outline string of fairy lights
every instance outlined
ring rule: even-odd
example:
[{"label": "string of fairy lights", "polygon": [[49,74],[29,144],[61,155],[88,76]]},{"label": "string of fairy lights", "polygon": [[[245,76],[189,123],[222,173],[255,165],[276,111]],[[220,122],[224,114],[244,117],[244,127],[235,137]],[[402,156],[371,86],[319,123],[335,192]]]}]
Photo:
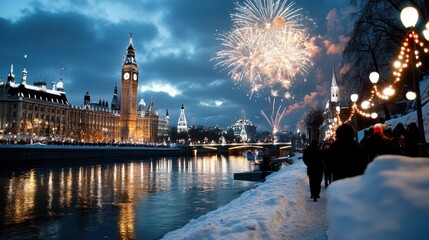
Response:
[{"label": "string of fairy lights", "polygon": [[[403,78],[403,72],[409,67],[413,65],[417,69],[422,66],[420,55],[422,53],[428,54],[429,50],[425,45],[424,40],[420,40],[419,34],[412,30],[405,35],[398,55],[396,59],[393,63],[393,70],[392,74],[393,78],[393,82],[389,84],[381,91],[377,88],[377,83],[379,79],[379,74],[375,72],[370,73],[369,78],[373,86],[371,93],[368,99],[361,101],[360,105],[361,109],[358,106],[357,102],[358,98],[358,94],[352,94],[350,97],[353,103],[351,108],[350,115],[346,120],[342,121],[340,115],[340,107],[337,106],[335,118],[333,123],[329,127],[325,134],[325,140],[333,136],[334,136],[336,128],[342,124],[347,123],[353,120],[355,114],[358,114],[364,117],[376,119],[379,115],[375,112],[370,112],[376,104],[374,102],[375,97],[382,101],[387,101],[396,95],[395,89],[399,88],[398,86]],[[405,27],[414,27],[418,19],[418,14],[416,9],[412,7],[406,7],[401,12],[401,20],[404,24]],[[406,98],[409,100],[415,100],[417,95],[416,92],[409,90],[406,94]],[[424,38],[429,42],[429,21],[423,31]],[[406,14],[409,16],[404,17]]]}]

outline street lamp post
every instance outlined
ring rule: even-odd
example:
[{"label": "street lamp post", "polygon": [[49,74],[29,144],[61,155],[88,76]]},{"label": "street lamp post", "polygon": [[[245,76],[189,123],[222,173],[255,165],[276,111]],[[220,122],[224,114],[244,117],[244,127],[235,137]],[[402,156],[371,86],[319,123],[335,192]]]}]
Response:
[{"label": "street lamp post", "polygon": [[[411,63],[412,77],[415,93],[416,108],[417,116],[417,122],[419,129],[419,151],[418,156],[427,156],[427,149],[423,123],[422,110],[419,79],[415,76],[417,75],[416,70],[416,64],[414,61],[414,56],[412,56],[410,58]],[[410,47],[412,48],[411,51],[412,54],[415,55],[416,48],[415,45],[416,43],[414,34],[414,28],[417,22],[419,17],[418,13],[416,9],[412,7],[405,7],[401,12],[400,17],[403,24],[407,29],[409,29],[413,37],[412,38],[413,42]]]},{"label": "street lamp post", "polygon": [[[357,122],[356,113],[353,114],[353,118],[355,129],[355,137],[357,142],[359,141],[358,138],[358,127]],[[350,97],[350,98],[353,103],[353,109],[357,108],[356,107],[356,103],[358,99],[358,94],[352,94]]]}]

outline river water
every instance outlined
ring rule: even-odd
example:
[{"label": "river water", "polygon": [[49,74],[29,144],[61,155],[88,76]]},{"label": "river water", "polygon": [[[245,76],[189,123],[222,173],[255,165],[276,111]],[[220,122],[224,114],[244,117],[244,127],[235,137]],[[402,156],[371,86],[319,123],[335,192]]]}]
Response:
[{"label": "river water", "polygon": [[255,186],[255,182],[237,181],[233,180],[233,173],[251,170],[253,165],[246,158],[237,156],[200,156],[186,158],[182,157],[150,158],[134,161],[109,162],[94,164],[70,164],[66,165],[30,167],[21,169],[0,169],[0,239],[159,239],[165,234],[182,226],[188,222],[239,197],[241,193]]}]

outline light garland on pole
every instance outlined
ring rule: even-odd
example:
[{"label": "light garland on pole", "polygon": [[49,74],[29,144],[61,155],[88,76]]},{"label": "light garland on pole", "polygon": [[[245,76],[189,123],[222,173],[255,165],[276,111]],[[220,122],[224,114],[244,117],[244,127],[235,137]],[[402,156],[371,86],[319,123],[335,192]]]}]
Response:
[{"label": "light garland on pole", "polygon": [[[384,88],[382,92],[378,91],[377,83],[379,79],[379,74],[376,72],[371,72],[369,76],[370,80],[373,84],[370,97],[368,99],[361,102],[362,109],[367,110],[371,109],[375,105],[373,102],[375,96],[384,101],[388,100],[396,94],[395,89],[399,89],[395,86],[402,80],[404,70],[411,66],[413,71],[419,69],[422,65],[420,58],[420,52],[427,54],[429,50],[425,45],[424,41],[420,40],[419,34],[415,33],[414,28],[419,18],[417,9],[410,7],[406,7],[401,12],[401,20],[403,24],[407,29],[411,29],[406,35],[401,46],[399,54],[393,64],[394,71],[392,72],[393,78],[393,83]],[[422,145],[426,144],[421,109],[421,103],[419,86],[419,82],[415,77],[413,72],[413,79],[415,91],[408,91],[405,97],[409,100],[416,100],[417,115],[419,130],[419,144]],[[357,113],[365,117],[377,118],[378,114],[374,112],[370,113],[359,109],[357,103],[351,99],[353,103],[350,115],[344,123],[350,122],[356,113]],[[429,41],[429,22],[427,22],[423,31],[423,35],[426,40]],[[339,111],[337,111],[338,122],[342,124],[340,117]],[[335,128],[329,131],[335,132]]]},{"label": "light garland on pole", "polygon": [[[388,100],[396,94],[395,87],[401,80],[404,70],[410,66],[414,62],[414,64],[417,69],[423,65],[420,59],[420,52],[428,53],[429,49],[425,45],[424,41],[420,40],[419,35],[413,31],[407,33],[401,46],[401,48],[396,60],[393,63],[393,68],[395,69],[392,74],[394,77],[393,83],[389,85],[380,92],[376,84],[378,83],[379,75],[377,72],[371,72],[369,76],[371,83],[373,83],[373,89],[370,96],[367,100],[362,101],[361,106],[362,109],[367,110],[375,105],[373,102],[375,96],[382,100]],[[406,7],[401,13],[401,20],[406,28],[414,27],[418,19],[418,11],[411,7]],[[355,102],[352,107],[353,109],[349,118],[345,122],[350,122],[353,116],[356,112],[365,117],[376,118],[376,112],[370,113],[359,109],[357,104]],[[409,100],[415,100],[417,96],[416,92],[412,91],[408,91],[405,97]],[[429,21],[425,26],[426,28],[423,32],[425,39],[429,41]],[[416,49],[412,50],[413,45],[420,48],[420,50]],[[410,20],[406,19],[410,13],[412,15]],[[412,59],[413,55],[415,59]]]}]

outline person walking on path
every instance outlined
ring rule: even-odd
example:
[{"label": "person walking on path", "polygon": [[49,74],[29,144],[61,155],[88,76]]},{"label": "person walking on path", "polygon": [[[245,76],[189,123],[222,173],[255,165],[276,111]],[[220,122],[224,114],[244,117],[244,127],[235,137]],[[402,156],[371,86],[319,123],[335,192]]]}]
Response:
[{"label": "person walking on path", "polygon": [[327,153],[329,149],[330,145],[333,141],[333,139],[329,139],[323,143],[321,149],[322,149],[323,157],[324,176],[324,180],[325,188],[327,188],[332,181],[332,172],[328,162],[326,159]]},{"label": "person walking on path", "polygon": [[348,124],[343,124],[337,128],[336,133],[336,139],[331,145],[326,156],[326,160],[331,168],[333,176],[333,181],[350,177],[352,177],[363,174],[365,170],[368,163],[367,153],[363,145],[356,141],[355,140],[355,131],[352,125]]},{"label": "person walking on path", "polygon": [[391,152],[391,139],[384,134],[383,132],[384,132],[382,124],[375,124],[374,127],[374,131],[372,135],[370,136],[369,140],[369,144],[366,149],[368,153],[369,157],[369,162],[373,162],[374,158],[380,155],[386,154],[390,154]]},{"label": "person walking on path", "polygon": [[309,182],[311,194],[311,198],[316,202],[319,197],[320,199],[321,184],[323,177],[323,152],[319,147],[319,143],[317,139],[313,139],[308,147],[304,150],[303,155],[303,160],[307,168],[307,173],[309,178]]}]

